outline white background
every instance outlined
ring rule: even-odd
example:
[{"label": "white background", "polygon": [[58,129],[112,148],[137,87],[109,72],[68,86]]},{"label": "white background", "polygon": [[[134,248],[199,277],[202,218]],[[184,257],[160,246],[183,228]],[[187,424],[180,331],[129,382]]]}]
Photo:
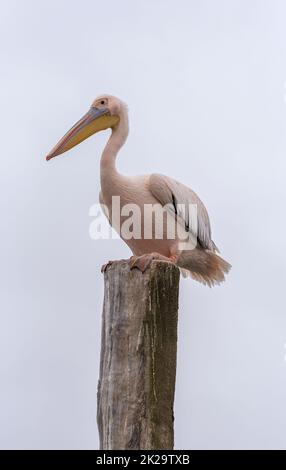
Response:
[{"label": "white background", "polygon": [[89,238],[89,207],[99,199],[99,159],[109,132],[97,135],[65,155],[46,163],[44,157],[64,133],[84,114],[95,97],[104,92],[117,95],[129,104],[131,134],[119,157],[118,169],[127,174],[161,172],[190,185],[200,196],[210,212],[214,239],[233,268],[224,286],[209,289],[190,280],[181,281],[179,324],[178,365],[175,414],[176,449],[286,448],[286,396],[285,211],[286,46],[286,6],[283,0],[213,0],[143,1],[45,0],[1,1],[0,30],[1,75],[0,88],[1,170],[0,174],[1,254],[0,291],[0,447],[8,449],[97,449],[96,405],[103,283],[100,267],[107,260],[130,256],[129,250],[120,240],[94,241]]}]

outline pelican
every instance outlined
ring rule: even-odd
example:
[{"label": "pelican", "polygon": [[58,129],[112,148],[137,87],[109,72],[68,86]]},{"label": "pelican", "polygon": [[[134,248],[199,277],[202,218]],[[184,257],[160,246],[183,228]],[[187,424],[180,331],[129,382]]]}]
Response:
[{"label": "pelican", "polygon": [[[225,275],[232,266],[218,254],[219,250],[212,239],[210,222],[207,210],[201,200],[193,190],[171,178],[160,174],[152,174],[129,177],[120,174],[115,165],[117,154],[126,141],[129,131],[128,109],[126,104],[116,97],[109,95],[101,95],[93,102],[90,109],[64,136],[46,157],[47,161],[69,150],[95,133],[111,128],[111,134],[101,156],[100,168],[101,191],[99,196],[100,202],[107,210],[107,216],[111,224],[112,205],[114,196],[120,197],[120,206],[134,204],[142,210],[141,223],[144,227],[144,209],[146,205],[158,206],[176,220],[180,229],[187,237],[194,234],[194,229],[190,221],[190,212],[188,208],[194,205],[196,209],[196,242],[191,249],[185,249],[178,236],[168,238],[164,221],[163,237],[156,237],[152,230],[152,236],[144,236],[131,238],[123,235],[120,229],[127,217],[120,216],[118,226],[114,227],[133,253],[129,261],[131,270],[136,268],[144,272],[153,260],[159,260],[176,264],[180,269],[184,276],[189,275],[195,280],[211,287],[225,280]],[[106,270],[113,261],[109,261],[102,269]],[[185,211],[179,210],[182,205],[187,208]]]}]

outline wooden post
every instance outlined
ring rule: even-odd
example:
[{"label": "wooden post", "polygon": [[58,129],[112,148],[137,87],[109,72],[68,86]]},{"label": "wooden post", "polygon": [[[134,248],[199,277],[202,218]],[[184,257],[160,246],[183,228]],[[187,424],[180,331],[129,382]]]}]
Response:
[{"label": "wooden post", "polygon": [[100,373],[98,388],[98,411],[97,415],[100,440],[100,449],[109,450],[146,449],[173,449],[174,441],[173,423],[174,419],[173,411],[176,371],[178,301],[179,279],[179,269],[170,263],[153,261],[150,268],[143,274],[137,269],[130,270],[127,261],[115,261],[106,271],[104,276],[105,290],[103,310]]}]

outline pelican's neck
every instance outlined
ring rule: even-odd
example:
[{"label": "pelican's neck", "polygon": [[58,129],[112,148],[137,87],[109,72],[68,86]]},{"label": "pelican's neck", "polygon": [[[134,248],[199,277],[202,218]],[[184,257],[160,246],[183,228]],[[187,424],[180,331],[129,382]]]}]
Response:
[{"label": "pelican's neck", "polygon": [[120,116],[120,120],[116,127],[112,129],[111,135],[104,149],[102,154],[100,167],[101,171],[101,184],[103,184],[112,174],[117,173],[116,167],[115,165],[116,157],[120,149],[124,144],[127,138],[129,130],[128,116],[127,111]]}]

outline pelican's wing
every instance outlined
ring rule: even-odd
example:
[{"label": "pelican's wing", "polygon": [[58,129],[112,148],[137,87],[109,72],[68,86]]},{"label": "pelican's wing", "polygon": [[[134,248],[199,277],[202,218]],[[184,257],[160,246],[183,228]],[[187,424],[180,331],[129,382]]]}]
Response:
[{"label": "pelican's wing", "polygon": [[196,193],[186,186],[164,175],[156,174],[151,174],[149,180],[149,187],[154,197],[164,206],[168,205],[169,210],[173,211],[178,222],[184,226],[186,231],[192,232],[192,218],[190,214],[190,205],[196,205],[197,211],[197,234],[197,240],[201,247],[213,251],[219,251],[215,244],[211,238],[211,230],[209,217],[206,208]]}]

